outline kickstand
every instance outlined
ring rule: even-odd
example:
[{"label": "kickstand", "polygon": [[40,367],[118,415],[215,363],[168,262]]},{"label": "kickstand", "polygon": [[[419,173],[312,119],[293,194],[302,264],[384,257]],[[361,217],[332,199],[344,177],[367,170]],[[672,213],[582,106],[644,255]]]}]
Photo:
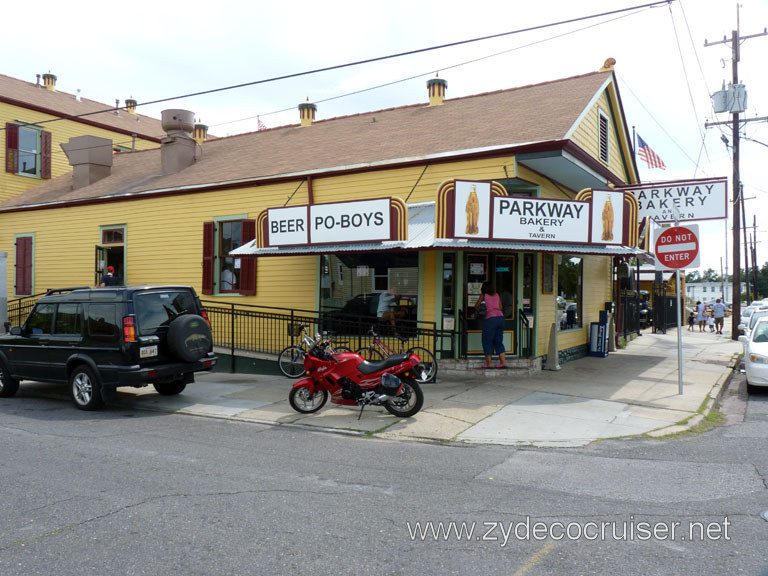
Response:
[{"label": "kickstand", "polygon": [[362,403],[360,412],[358,416],[358,420],[360,420],[365,406],[365,404],[363,404]]}]

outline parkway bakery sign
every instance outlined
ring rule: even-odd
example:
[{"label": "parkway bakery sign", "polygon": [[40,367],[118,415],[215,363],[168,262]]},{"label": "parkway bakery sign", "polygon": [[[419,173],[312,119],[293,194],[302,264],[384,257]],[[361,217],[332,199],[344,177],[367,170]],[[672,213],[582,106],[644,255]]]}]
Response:
[{"label": "parkway bakery sign", "polygon": [[674,222],[677,213],[679,221],[692,221],[728,218],[727,178],[717,178],[682,181],[664,182],[621,188],[630,192],[636,197],[639,207],[639,217],[641,221],[647,217],[659,223],[668,222]]},{"label": "parkway bakery sign", "polygon": [[523,241],[543,243],[572,243],[618,245],[637,245],[637,204],[632,195],[613,190],[584,190],[571,200],[508,196],[506,190],[498,182],[469,181],[453,180],[442,184],[438,193],[436,223],[436,237],[452,238]]}]

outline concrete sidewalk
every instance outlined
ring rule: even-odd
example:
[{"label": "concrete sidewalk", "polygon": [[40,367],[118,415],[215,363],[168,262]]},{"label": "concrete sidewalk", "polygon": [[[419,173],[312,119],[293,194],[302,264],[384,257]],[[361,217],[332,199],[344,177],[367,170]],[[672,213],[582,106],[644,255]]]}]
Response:
[{"label": "concrete sidewalk", "polygon": [[179,396],[167,397],[158,395],[151,386],[143,389],[120,389],[115,402],[124,407],[230,419],[239,421],[296,426],[354,434],[363,434],[392,439],[422,439],[468,443],[551,446],[580,446],[595,440],[644,434],[663,435],[686,429],[700,420],[699,412],[705,401],[717,397],[731,370],[735,357],[743,347],[725,335],[684,331],[684,394],[678,395],[677,346],[676,330],[670,330],[665,336],[647,330],[624,349],[603,358],[587,357],[564,364],[560,372],[546,371],[527,377],[512,375],[486,379],[480,373],[468,379],[465,374],[439,372],[437,383],[424,385],[425,403],[421,412],[409,419],[398,419],[381,408],[367,407],[358,421],[359,409],[328,404],[316,414],[302,416],[291,409],[286,398],[294,381],[280,376],[217,373],[203,374]]}]

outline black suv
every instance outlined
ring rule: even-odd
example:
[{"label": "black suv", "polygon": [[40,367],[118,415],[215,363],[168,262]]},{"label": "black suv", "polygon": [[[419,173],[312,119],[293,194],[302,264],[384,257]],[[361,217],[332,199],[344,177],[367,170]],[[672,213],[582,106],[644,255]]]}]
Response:
[{"label": "black suv", "polygon": [[118,386],[144,387],[151,383],[160,394],[173,395],[182,392],[188,383],[194,382],[194,372],[213,369],[217,359],[212,350],[212,335],[207,315],[194,289],[188,286],[132,286],[134,287],[74,288],[51,290],[38,300],[22,327],[11,328],[9,333],[0,335],[0,397],[11,397],[17,392],[20,379],[69,384],[74,406],[84,410],[94,410],[110,399]]}]

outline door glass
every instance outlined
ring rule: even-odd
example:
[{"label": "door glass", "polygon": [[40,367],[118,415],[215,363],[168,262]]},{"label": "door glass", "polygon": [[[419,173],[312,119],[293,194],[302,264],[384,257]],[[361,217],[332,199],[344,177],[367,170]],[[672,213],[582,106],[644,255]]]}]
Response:
[{"label": "door glass", "polygon": [[52,324],[54,313],[54,304],[39,304],[34,310],[27,320],[25,328],[27,332],[37,335],[42,334],[50,334],[52,329]]},{"label": "door glass", "polygon": [[515,256],[500,255],[495,257],[495,283],[497,292],[501,297],[502,306],[504,310],[506,321],[514,321],[515,301],[514,297],[515,291],[515,267],[516,265]]}]

